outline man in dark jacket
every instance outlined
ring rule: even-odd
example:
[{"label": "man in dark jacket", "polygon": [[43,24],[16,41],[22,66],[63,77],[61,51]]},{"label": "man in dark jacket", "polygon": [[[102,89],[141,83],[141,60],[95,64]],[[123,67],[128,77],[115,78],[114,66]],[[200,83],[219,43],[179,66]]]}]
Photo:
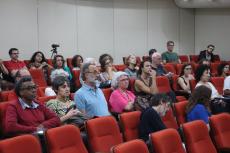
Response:
[{"label": "man in dark jacket", "polygon": [[215,48],[215,46],[211,44],[209,45],[208,45],[206,50],[201,51],[199,55],[199,59],[198,60],[200,61],[204,59],[206,59],[211,62],[214,62],[214,57],[213,52]]}]

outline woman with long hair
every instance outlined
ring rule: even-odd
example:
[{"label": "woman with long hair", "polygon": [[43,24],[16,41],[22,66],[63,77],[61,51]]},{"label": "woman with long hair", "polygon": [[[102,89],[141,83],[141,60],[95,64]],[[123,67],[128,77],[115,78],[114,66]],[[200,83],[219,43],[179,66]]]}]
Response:
[{"label": "woman with long hair", "polygon": [[206,123],[208,124],[209,120],[208,119],[211,115],[210,103],[211,97],[211,93],[212,93],[211,89],[206,86],[202,85],[198,87],[197,87],[192,94],[186,107],[187,121],[202,120]]}]

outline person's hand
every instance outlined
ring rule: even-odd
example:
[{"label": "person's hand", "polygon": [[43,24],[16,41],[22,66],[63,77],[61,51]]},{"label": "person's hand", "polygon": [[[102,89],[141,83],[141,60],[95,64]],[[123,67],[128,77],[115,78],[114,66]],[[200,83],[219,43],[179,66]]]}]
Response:
[{"label": "person's hand", "polygon": [[165,75],[168,77],[172,77],[173,73],[171,72],[169,72]]},{"label": "person's hand", "polygon": [[42,67],[47,66],[48,66],[46,62],[43,62],[42,65]]},{"label": "person's hand", "polygon": [[112,72],[112,66],[109,65],[106,67],[107,71],[108,72]]},{"label": "person's hand", "polygon": [[37,128],[36,132],[43,131],[44,131],[45,128],[44,127],[41,123]]},{"label": "person's hand", "polygon": [[156,76],[156,71],[151,69],[150,68],[149,73],[152,78],[155,78]]},{"label": "person's hand", "polygon": [[75,109],[71,109],[66,115],[69,117],[67,118],[70,118],[78,114],[79,112],[80,114],[79,110]]}]

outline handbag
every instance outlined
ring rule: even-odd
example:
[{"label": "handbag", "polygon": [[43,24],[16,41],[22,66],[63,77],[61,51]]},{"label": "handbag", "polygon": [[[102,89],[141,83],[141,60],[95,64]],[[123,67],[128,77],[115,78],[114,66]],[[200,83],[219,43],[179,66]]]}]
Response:
[{"label": "handbag", "polygon": [[149,103],[152,96],[153,95],[140,95],[142,96],[137,96],[134,101],[134,106],[135,110],[143,111],[144,110],[149,107]]}]

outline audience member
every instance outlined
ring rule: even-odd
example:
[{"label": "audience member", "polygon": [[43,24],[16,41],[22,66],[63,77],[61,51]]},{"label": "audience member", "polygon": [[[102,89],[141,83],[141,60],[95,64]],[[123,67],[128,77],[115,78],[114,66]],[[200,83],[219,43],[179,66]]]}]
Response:
[{"label": "audience member", "polygon": [[42,69],[44,73],[46,81],[48,81],[48,73],[49,69],[52,69],[53,67],[47,63],[47,61],[44,55],[41,51],[38,51],[34,53],[31,58],[28,66],[30,70],[31,69]]},{"label": "audience member", "polygon": [[47,102],[46,105],[49,108],[55,112],[58,116],[63,124],[73,124],[77,126],[81,127],[88,118],[87,116],[86,116],[77,109],[75,103],[71,100],[69,99],[70,93],[70,85],[69,81],[66,77],[62,76],[58,76],[53,80],[52,85],[53,89],[56,93],[57,95],[56,99],[52,99]]},{"label": "audience member", "polygon": [[72,63],[73,69],[71,70],[80,70],[81,67],[83,62],[83,59],[81,55],[75,55],[72,59]]},{"label": "audience member", "polygon": [[14,77],[17,71],[22,68],[27,68],[25,63],[22,61],[18,60],[19,56],[19,50],[16,48],[11,48],[9,51],[9,55],[11,59],[12,60],[4,62],[5,67],[6,67],[9,72],[12,78],[13,77]]},{"label": "audience member", "polygon": [[229,74],[229,64],[227,63],[223,63],[219,65],[217,69],[218,75],[220,77],[224,77],[224,78],[228,76]]},{"label": "audience member", "polygon": [[170,77],[174,74],[170,72],[168,74],[167,72],[164,68],[162,64],[162,59],[161,54],[156,52],[156,54],[155,52],[152,56],[152,66],[153,70],[157,71],[156,72],[156,75],[159,76],[166,76]]},{"label": "audience member", "polygon": [[110,115],[107,104],[106,100],[102,91],[99,87],[98,89],[97,81],[98,75],[98,71],[96,66],[91,64],[92,63],[86,63],[82,65],[81,75],[84,82],[84,83],[81,88],[77,91],[76,92],[74,97],[74,101],[76,104],[78,109],[85,114],[90,117],[99,116],[105,116]]},{"label": "audience member", "polygon": [[210,81],[210,68],[206,65],[200,65],[197,69],[195,75],[195,77],[197,82],[196,87],[201,86],[199,85],[204,85],[210,88],[212,92],[211,97],[211,99],[213,99],[217,97],[221,97],[220,96],[218,92],[214,86]]},{"label": "audience member", "polygon": [[149,52],[149,58],[151,59],[153,54],[157,52],[157,50],[155,49],[150,49]]},{"label": "audience member", "polygon": [[135,102],[135,108],[138,110],[143,110],[149,107],[149,101],[152,95],[158,93],[158,89],[156,83],[156,71],[152,70],[152,69],[150,61],[142,61],[138,72],[138,78],[135,80],[134,87],[136,97]]},{"label": "audience member", "polygon": [[115,74],[113,79],[112,82],[112,86],[115,90],[112,93],[110,97],[109,102],[111,106],[111,111],[117,113],[121,113],[127,111],[132,111],[134,108],[134,102],[135,96],[132,92],[127,90],[127,89],[129,85],[129,78],[127,73],[119,71]]},{"label": "audience member", "polygon": [[166,127],[161,119],[161,117],[165,116],[170,107],[170,103],[167,102],[167,98],[166,98],[161,94],[156,94],[156,95],[151,97],[149,107],[142,112],[140,117],[139,130],[139,134],[140,138],[144,140],[147,144],[149,144],[148,139],[149,141],[149,134],[165,129],[166,129]]},{"label": "audience member", "polygon": [[0,59],[0,91],[10,90],[14,88],[14,86],[12,82],[13,82],[13,78],[12,77],[11,78],[7,69],[4,65],[2,59]]},{"label": "audience member", "polygon": [[206,86],[202,85],[198,87],[197,87],[192,94],[186,107],[187,121],[202,120],[207,124],[209,123],[209,119],[207,119],[211,116],[210,103],[211,93],[212,93],[211,89]]},{"label": "audience member", "polygon": [[124,70],[129,76],[130,77],[136,78],[137,77],[137,73],[138,67],[136,65],[136,56],[132,55],[130,55],[126,58],[126,62],[127,68]]},{"label": "audience member", "polygon": [[61,55],[56,55],[53,60],[54,70],[59,69],[63,70],[68,73],[68,78],[71,82],[72,78],[72,75],[69,68],[66,66],[65,65],[65,61],[63,56]]},{"label": "audience member", "polygon": [[204,58],[205,59],[202,59],[199,61],[199,65],[205,65],[210,66],[210,61]]},{"label": "audience member", "polygon": [[223,91],[225,96],[230,97],[230,76],[229,76],[225,78],[224,83]]},{"label": "audience member", "polygon": [[15,80],[14,78],[15,82],[17,82],[23,77],[27,76],[31,77],[31,75],[29,71],[27,70],[29,69],[22,68],[24,69],[19,69],[15,75]]},{"label": "audience member", "polygon": [[195,75],[196,81],[199,83],[197,83],[195,88],[200,86],[203,85],[211,89],[211,100],[212,100],[210,105],[211,107],[212,113],[216,114],[217,113],[224,112],[228,112],[229,106],[229,105],[224,102],[221,95],[218,92],[214,85],[209,81],[210,79],[210,68],[206,65],[200,65],[197,69]]},{"label": "audience member", "polygon": [[[103,82],[108,82],[105,84],[110,84],[111,86],[111,81],[114,75],[116,70],[113,66],[113,58],[108,54],[104,54],[100,56],[99,61],[101,65],[101,72],[99,76],[100,76],[100,81]],[[108,87],[107,85],[106,87]]]},{"label": "audience member", "polygon": [[179,88],[179,92],[178,90],[179,94],[180,94],[184,96],[188,99],[191,93],[190,83],[189,82],[190,80],[194,80],[195,79],[192,74],[192,68],[191,64],[184,64],[182,68],[181,73],[177,81],[178,86]]},{"label": "audience member", "polygon": [[19,98],[15,101],[9,104],[6,111],[5,126],[5,131],[7,135],[11,135],[11,136],[28,133],[32,133],[38,131],[55,127],[60,125],[60,120],[55,114],[55,113],[36,101],[35,102],[36,92],[36,86],[33,81],[31,77],[23,77],[16,83],[15,90],[16,93]]},{"label": "audience member", "polygon": [[207,46],[207,49],[200,52],[198,60],[201,61],[199,60],[205,59],[209,61],[210,62],[214,62],[214,57],[213,52],[215,48],[215,46],[211,44]]},{"label": "audience member", "polygon": [[167,44],[167,51],[162,54],[163,63],[174,63],[178,64],[176,63],[181,63],[181,62],[177,54],[178,53],[173,52],[174,46],[174,42],[172,41],[168,41]]}]

